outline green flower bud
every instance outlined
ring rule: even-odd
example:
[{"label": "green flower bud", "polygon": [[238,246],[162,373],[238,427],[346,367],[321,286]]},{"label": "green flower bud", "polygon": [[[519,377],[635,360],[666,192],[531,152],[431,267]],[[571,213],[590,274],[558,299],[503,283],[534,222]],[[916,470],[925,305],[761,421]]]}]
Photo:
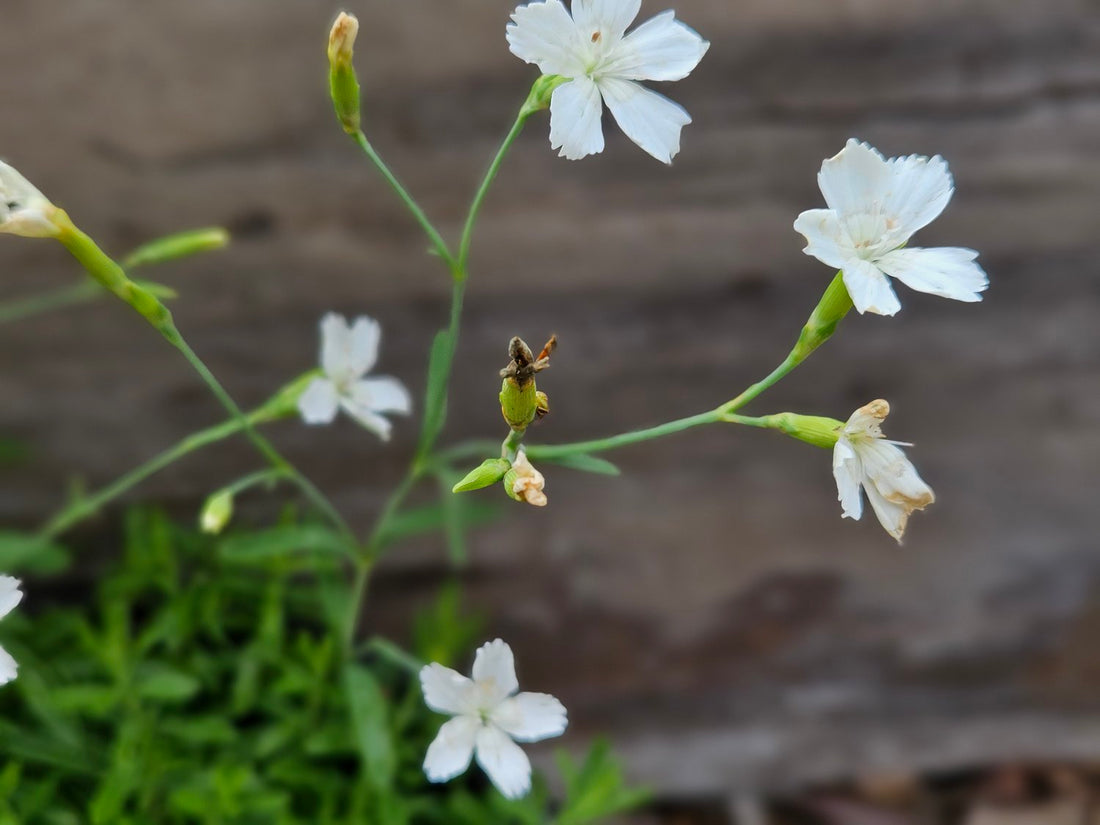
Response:
[{"label": "green flower bud", "polygon": [[557,88],[570,79],[559,75],[542,75],[536,80],[531,89],[528,97],[521,110],[521,117],[525,118],[535,113],[549,108],[553,93]]},{"label": "green flower bud", "polygon": [[233,514],[234,504],[232,493],[226,489],[212,494],[204,504],[199,518],[201,530],[205,533],[213,535],[219,534],[228,524]]},{"label": "green flower bud", "polygon": [[800,415],[792,413],[782,413],[766,417],[772,426],[792,437],[821,448],[831,449],[835,446],[846,423],[831,418]]},{"label": "green flower bud", "polygon": [[251,416],[255,422],[275,420],[292,416],[298,414],[298,403],[301,396],[315,379],[321,375],[320,369],[309,371],[290,382],[281,389]]},{"label": "green flower bud", "polygon": [[139,247],[128,255],[123,262],[123,268],[128,269],[161,263],[223,248],[229,243],[230,237],[228,232],[221,228],[203,228],[179,233],[156,239]]},{"label": "green flower bud", "polygon": [[452,492],[456,493],[481,489],[492,485],[504,478],[511,468],[510,462],[505,458],[486,459],[481,465],[470,472],[452,488]]},{"label": "green flower bud", "polygon": [[328,56],[330,67],[330,91],[336,114],[346,132],[353,135],[360,131],[360,87],[353,65],[353,50],[359,27],[358,19],[354,16],[341,12],[330,33],[328,48]]}]

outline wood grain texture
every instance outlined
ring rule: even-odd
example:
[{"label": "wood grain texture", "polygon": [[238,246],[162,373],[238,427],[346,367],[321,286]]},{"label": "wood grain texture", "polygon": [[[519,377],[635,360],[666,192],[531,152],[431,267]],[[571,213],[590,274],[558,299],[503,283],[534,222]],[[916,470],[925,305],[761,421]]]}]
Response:
[{"label": "wood grain texture", "polygon": [[[904,291],[898,318],[854,318],[810,364],[753,407],[843,416],[875,396],[891,399],[890,436],[915,442],[914,457],[939,496],[899,551],[872,521],[841,522],[827,454],[768,433],[716,427],[616,453],[624,477],[610,480],[553,470],[545,512],[517,508],[506,524],[476,533],[468,593],[517,649],[524,685],[557,693],[571,709],[570,745],[607,730],[638,777],[669,793],[725,794],[895,767],[945,767],[1013,755],[1100,756],[1096,595],[1100,577],[1095,508],[1100,460],[1100,280],[1100,15],[1094,1],[679,0],[677,12],[714,42],[698,72],[668,91],[694,115],[680,158],[666,170],[610,128],[604,156],[571,165],[549,151],[545,121],[534,121],[508,160],[480,226],[447,438],[499,435],[495,377],[509,336],[559,334],[562,345],[544,382],[555,408],[537,438],[572,441],[708,409],[765,373],[783,356],[832,273],[804,255],[791,223],[800,210],[820,205],[814,173],[853,134],[892,154],[943,153],[959,190],[949,210],[919,241],[978,248],[993,283],[984,304],[966,306]],[[325,96],[323,40],[333,7],[304,0],[72,1],[60,17],[42,2],[7,0],[0,35],[0,151],[114,251],[175,228],[220,223],[235,229],[238,243],[217,257],[169,266],[160,274],[184,293],[174,310],[183,330],[243,404],[255,403],[315,361],[317,320],[325,310],[372,314],[385,324],[381,369],[419,388],[431,334],[445,320],[447,285],[422,238],[335,125]],[[3,473],[0,511],[6,523],[30,524],[56,506],[72,473],[98,485],[219,414],[178,358],[121,308],[106,304],[0,329],[0,432],[31,444],[34,464]],[[357,1],[350,6],[365,22],[359,50],[371,137],[450,237],[457,232],[469,194],[533,77],[506,49],[502,31],[512,4],[498,0]],[[367,524],[411,451],[415,424],[399,424],[393,445],[381,446],[346,423],[323,431],[287,423],[272,434],[361,526]],[[445,575],[437,545],[419,545],[381,571],[367,621],[395,634]],[[233,444],[176,467],[140,491],[189,512],[209,489],[255,466],[247,446]],[[3,297],[72,282],[74,267],[60,248],[8,238],[0,246]]]}]

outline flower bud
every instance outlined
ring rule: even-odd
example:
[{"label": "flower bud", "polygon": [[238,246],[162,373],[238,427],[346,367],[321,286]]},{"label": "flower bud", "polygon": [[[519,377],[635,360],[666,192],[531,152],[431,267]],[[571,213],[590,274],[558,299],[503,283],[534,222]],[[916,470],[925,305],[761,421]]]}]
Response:
[{"label": "flower bud", "polygon": [[782,413],[766,417],[768,422],[775,428],[792,437],[821,448],[832,449],[836,444],[846,424],[833,418],[800,415],[792,413]]},{"label": "flower bud", "polygon": [[522,384],[512,377],[503,379],[502,387],[499,397],[503,417],[506,422],[514,431],[523,432],[536,417],[539,407],[539,394],[533,379],[529,380]]},{"label": "flower bud", "polygon": [[330,32],[328,48],[328,56],[330,67],[330,92],[337,116],[347,133],[356,134],[360,128],[360,88],[353,65],[353,50],[359,27],[358,19],[354,16],[341,11]]},{"label": "flower bud", "polygon": [[321,373],[321,370],[312,370],[295,379],[282,388],[251,416],[254,421],[266,422],[297,415],[299,400],[306,390]]},{"label": "flower bud", "polygon": [[468,473],[462,480],[455,484],[451,492],[455,493],[480,489],[490,486],[500,481],[511,468],[510,462],[505,458],[486,459],[479,467],[478,467]]},{"label": "flower bud", "polygon": [[533,506],[544,507],[548,502],[547,497],[543,491],[545,483],[543,475],[531,465],[526,456],[525,452],[521,449],[511,467],[504,476],[503,481],[506,491],[511,498],[518,501],[525,501]]},{"label": "flower bud", "polygon": [[0,161],[0,232],[34,238],[57,237],[61,230],[55,219],[60,211],[48,199],[14,168]]},{"label": "flower bud", "polygon": [[211,495],[206,501],[202,509],[199,520],[201,529],[204,533],[216,535],[222,532],[232,518],[234,506],[233,495],[229,490],[222,490]]}]

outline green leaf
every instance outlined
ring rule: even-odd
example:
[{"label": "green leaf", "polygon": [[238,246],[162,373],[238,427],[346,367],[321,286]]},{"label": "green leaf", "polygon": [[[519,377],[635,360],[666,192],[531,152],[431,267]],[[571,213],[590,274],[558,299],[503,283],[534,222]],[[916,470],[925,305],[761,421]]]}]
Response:
[{"label": "green leaf", "polygon": [[446,415],[446,388],[453,355],[452,343],[448,331],[439,331],[434,339],[431,350],[428,369],[428,381],[425,396],[425,415],[419,445],[419,451],[424,452],[433,444],[442,430]]},{"label": "green leaf", "polygon": [[345,687],[350,708],[354,733],[359,746],[364,774],[375,788],[388,790],[392,785],[396,768],[396,762],[393,739],[389,728],[387,700],[372,673],[361,665],[349,664],[345,669]]},{"label": "green leaf", "polygon": [[604,740],[598,740],[593,746],[583,764],[579,768],[565,751],[556,752],[556,759],[566,784],[566,802],[554,825],[582,825],[597,822],[607,817],[633,809],[645,803],[649,797],[649,792],[643,789],[627,788],[624,784],[621,770],[611,753],[608,743]]},{"label": "green leaf", "polygon": [[252,533],[235,534],[224,539],[219,546],[219,552],[224,560],[236,562],[256,562],[277,559],[296,553],[303,553],[334,555],[349,552],[348,544],[342,535],[334,530],[318,525],[287,525]]},{"label": "green leaf", "polygon": [[532,447],[527,451],[530,457],[539,461],[565,467],[583,472],[611,476],[618,476],[622,473],[617,466],[606,460],[589,454],[581,453],[562,456],[540,456],[537,447]]},{"label": "green leaf", "polygon": [[[444,502],[408,509],[400,512],[390,519],[383,538],[385,544],[390,544],[422,534],[444,530],[447,526],[448,515]],[[499,505],[485,502],[470,502],[467,506],[463,507],[460,514],[462,529],[466,530],[491,523],[499,518],[503,511]],[[445,496],[452,499],[457,497],[447,491]]]},{"label": "green leaf", "polygon": [[197,694],[201,688],[201,683],[197,678],[190,674],[166,664],[149,662],[139,668],[134,677],[137,694],[143,699],[154,702],[173,704],[186,702]]},{"label": "green leaf", "polygon": [[230,242],[229,232],[222,228],[205,228],[185,231],[156,239],[139,247],[127,255],[123,263],[123,268],[128,269],[161,263],[223,248]]},{"label": "green leaf", "polygon": [[46,575],[62,572],[69,566],[71,560],[68,550],[61,546],[30,533],[6,530],[0,532],[0,571],[7,573],[21,573],[25,572]]},{"label": "green leaf", "polygon": [[441,503],[444,517],[444,532],[447,542],[449,560],[454,567],[462,567],[467,563],[468,557],[466,546],[464,516],[468,500],[453,493],[454,481],[454,476],[445,472],[439,473]]}]

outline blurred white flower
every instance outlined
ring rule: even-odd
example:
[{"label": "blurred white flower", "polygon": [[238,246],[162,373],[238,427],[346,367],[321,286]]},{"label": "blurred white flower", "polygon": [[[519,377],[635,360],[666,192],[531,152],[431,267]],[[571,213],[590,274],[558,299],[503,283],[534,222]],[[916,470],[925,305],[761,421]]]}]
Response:
[{"label": "blurred white flower", "polygon": [[510,476],[511,480],[511,491],[513,495],[524,500],[533,506],[542,507],[547,505],[548,499],[544,492],[545,481],[544,477],[529,461],[524,450],[520,449],[511,468],[514,472],[514,478]]},{"label": "blurred white flower", "polygon": [[953,179],[942,157],[907,156],[888,160],[868,144],[851,139],[840,153],[824,162],[818,176],[819,186],[829,208],[804,211],[793,226],[809,242],[803,252],[843,272],[843,280],[857,311],[893,316],[901,306],[887,276],[898,279],[914,290],[966,302],[981,301],[980,293],[988,287],[987,275],[976,262],[978,252],[961,248],[906,248],[909,239],[943,212],[954,193]]},{"label": "blurred white flower", "polygon": [[[21,582],[17,579],[4,575],[0,575],[0,618],[6,615],[19,604],[23,596],[23,592],[19,589]],[[4,684],[16,678],[17,674],[17,662],[0,646],[0,684]]]},{"label": "blurred white flower", "polygon": [[498,639],[482,646],[476,653],[471,679],[437,663],[422,667],[420,679],[425,702],[433,710],[454,717],[442,725],[427,752],[423,767],[431,782],[445,782],[463,773],[474,757],[496,787],[508,799],[523,797],[531,788],[531,767],[529,759],[516,742],[534,742],[561,735],[567,727],[566,710],[555,697],[540,693],[518,692],[512,651],[506,643]]},{"label": "blurred white flower", "polygon": [[58,229],[51,219],[51,215],[56,209],[48,199],[14,168],[0,161],[0,232],[29,237],[55,237],[58,233]]},{"label": "blurred white flower", "polygon": [[842,431],[833,451],[833,469],[844,517],[860,520],[863,508],[861,485],[881,525],[900,543],[910,515],[914,510],[923,510],[936,500],[933,491],[921,478],[900,447],[913,445],[884,439],[880,426],[890,412],[889,404],[880,398],[853,412]]},{"label": "blurred white flower", "polygon": [[381,335],[380,324],[367,316],[358,317],[351,327],[343,316],[329,312],[321,322],[322,343],[321,360],[324,377],[315,378],[299,398],[298,409],[307,424],[326,424],[332,422],[340,408],[382,439],[389,440],[392,426],[385,413],[410,414],[412,405],[409,393],[401,382],[391,377],[363,377],[376,365]]},{"label": "blurred white flower", "polygon": [[684,108],[634,81],[671,81],[683,79],[698,65],[710,44],[667,11],[625,34],[640,11],[641,0],[573,0],[571,14],[560,0],[542,0],[517,7],[506,30],[511,52],[526,62],[536,64],[545,75],[557,75],[570,79],[554,90],[551,100],[551,145],[564,157],[574,160],[603,151],[604,139],[601,124],[602,98],[627,136],[654,158],[668,164],[679,151],[681,128],[692,121]]}]

